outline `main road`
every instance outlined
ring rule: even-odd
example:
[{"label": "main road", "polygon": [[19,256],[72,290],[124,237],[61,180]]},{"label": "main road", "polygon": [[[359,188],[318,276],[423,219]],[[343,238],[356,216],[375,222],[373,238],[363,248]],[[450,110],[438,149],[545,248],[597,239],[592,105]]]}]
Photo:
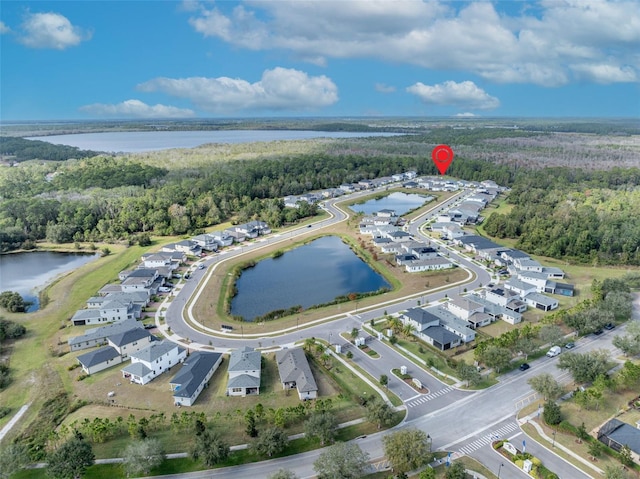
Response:
[{"label": "main road", "polygon": [[[535,399],[527,380],[544,370],[566,382],[566,375],[555,368],[556,358],[543,358],[531,363],[531,369],[525,372],[516,371],[501,377],[499,385],[477,392],[464,391],[444,383],[401,355],[384,341],[368,336],[368,344],[381,355],[375,360],[355,347],[353,361],[375,378],[386,373],[390,379],[388,389],[402,399],[407,410],[406,419],[400,427],[416,427],[430,434],[433,448],[469,455],[478,459],[494,471],[504,468],[503,477],[529,477],[493,451],[490,445],[491,439],[514,437],[519,441],[522,435],[515,416],[518,409]],[[188,338],[191,349],[210,344],[218,350],[226,351],[243,346],[272,349],[289,346],[308,337],[322,338],[333,344],[349,347],[349,343],[333,332],[349,330],[373,319],[417,306],[419,300],[423,304],[459,294],[462,286],[470,290],[492,282],[492,276],[480,265],[459,254],[440,241],[432,241],[421,233],[420,226],[435,215],[457,203],[470,192],[465,190],[408,223],[407,230],[415,237],[421,237],[447,253],[450,259],[469,272],[467,280],[446,288],[392,301],[384,301],[365,310],[345,312],[307,325],[303,328],[290,328],[267,336],[231,333],[209,330],[201,325],[196,329],[190,325],[198,324],[191,307],[209,279],[227,259],[295,238],[310,231],[303,227],[219,254],[205,261],[206,269],[193,269],[191,279],[182,283],[166,312],[165,325],[160,328],[171,339]],[[290,469],[300,478],[314,477],[313,464],[321,449],[290,457],[220,469],[177,475],[173,477],[206,478],[266,477],[281,468]],[[591,477],[529,439],[527,449],[542,457],[547,467],[573,479],[586,479]],[[374,462],[383,461],[382,432],[355,440]],[[324,207],[331,217],[313,225],[314,230],[329,230],[332,225],[347,219],[348,214],[336,204],[338,200],[329,200]],[[410,374],[421,380],[426,389],[426,394],[419,394],[389,372],[402,365],[407,366]],[[611,348],[610,339],[602,338],[598,341],[584,340],[577,345],[585,350],[605,346]]]}]

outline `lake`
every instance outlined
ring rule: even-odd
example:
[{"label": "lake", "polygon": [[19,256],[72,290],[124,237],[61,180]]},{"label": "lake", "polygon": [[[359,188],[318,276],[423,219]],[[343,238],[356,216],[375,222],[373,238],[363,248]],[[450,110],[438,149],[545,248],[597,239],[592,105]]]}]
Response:
[{"label": "lake", "polygon": [[304,308],[333,301],[336,297],[353,293],[373,292],[383,288],[390,288],[390,284],[361,259],[337,236],[326,236],[287,252],[277,258],[270,258],[258,262],[255,267],[244,270],[236,283],[238,294],[232,299],[231,314],[241,316],[246,320],[252,320],[267,313],[300,305]]},{"label": "lake", "polygon": [[397,136],[402,134],[397,133],[355,132],[330,132],[299,130],[218,130],[214,131],[162,131],[140,132],[115,132],[89,133],[32,137],[26,139],[73,146],[85,150],[132,153],[177,148],[191,148],[210,143],[236,143],[263,142],[283,140],[298,140],[318,138],[349,138],[379,136]]},{"label": "lake", "polygon": [[363,213],[366,215],[370,215],[381,210],[386,209],[394,210],[397,216],[401,216],[407,212],[422,206],[427,202],[432,200],[433,196],[414,194],[409,194],[398,192],[394,192],[382,198],[368,200],[367,202],[350,206],[350,209],[358,213]]},{"label": "lake", "polygon": [[28,312],[39,310],[39,301],[38,294],[45,286],[59,275],[75,269],[98,258],[100,254],[45,252],[44,251],[31,252],[0,255],[0,291],[14,291],[20,293],[25,301],[32,302]]}]

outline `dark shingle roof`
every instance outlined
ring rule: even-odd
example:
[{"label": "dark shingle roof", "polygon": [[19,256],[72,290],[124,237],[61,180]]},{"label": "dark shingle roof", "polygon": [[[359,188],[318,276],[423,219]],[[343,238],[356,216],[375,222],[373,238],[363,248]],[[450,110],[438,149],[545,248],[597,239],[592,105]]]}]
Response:
[{"label": "dark shingle roof", "polygon": [[221,353],[206,352],[196,351],[190,355],[184,363],[181,369],[174,377],[171,381],[171,384],[180,385],[174,392],[174,397],[181,397],[190,398],[202,383],[207,375],[214,367],[221,357]]},{"label": "dark shingle roof", "polygon": [[144,338],[152,338],[152,335],[146,330],[142,328],[129,329],[129,330],[112,335],[109,336],[109,341],[118,347],[129,344]]},{"label": "dark shingle roof", "polygon": [[295,381],[299,392],[304,392],[317,391],[318,388],[303,350],[299,347],[294,349],[284,349],[276,353],[276,358],[278,366],[280,378],[282,383],[291,382]]},{"label": "dark shingle roof", "polygon": [[106,346],[90,352],[81,355],[76,358],[84,367],[89,368],[96,365],[103,363],[108,360],[113,359],[120,356],[120,355],[116,349],[110,346]]}]

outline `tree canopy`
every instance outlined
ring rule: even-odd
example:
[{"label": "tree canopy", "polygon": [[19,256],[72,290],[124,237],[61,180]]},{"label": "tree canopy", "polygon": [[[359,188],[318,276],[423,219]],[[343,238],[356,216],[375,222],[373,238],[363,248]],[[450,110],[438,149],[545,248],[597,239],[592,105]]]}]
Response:
[{"label": "tree canopy", "polygon": [[358,445],[352,442],[348,443],[339,442],[328,447],[314,463],[314,469],[318,474],[319,479],[357,479],[364,476],[368,464],[369,454],[362,451]]},{"label": "tree canopy", "polygon": [[398,474],[403,474],[416,469],[430,462],[431,456],[427,436],[425,432],[417,429],[405,429],[383,436],[385,454],[391,465],[394,472]]}]

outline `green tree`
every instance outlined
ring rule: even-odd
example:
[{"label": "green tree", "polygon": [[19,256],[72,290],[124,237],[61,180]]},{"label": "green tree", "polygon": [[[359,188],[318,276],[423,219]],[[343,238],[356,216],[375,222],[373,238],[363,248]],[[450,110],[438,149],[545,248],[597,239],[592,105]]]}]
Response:
[{"label": "green tree", "polygon": [[386,374],[382,374],[379,379],[379,384],[384,387],[387,388],[388,384],[388,377]]},{"label": "green tree", "polygon": [[460,380],[466,381],[467,388],[470,384],[475,385],[479,383],[482,379],[481,375],[475,366],[468,364],[461,360],[456,367],[456,372]]},{"label": "green tree", "polygon": [[191,455],[194,460],[200,460],[208,467],[212,467],[220,462],[225,460],[228,456],[231,448],[218,432],[208,428],[199,435],[195,435],[195,442],[191,452]]},{"label": "green tree", "polygon": [[640,321],[631,321],[627,323],[626,334],[621,336],[619,335],[614,336],[612,343],[618,348],[627,356],[634,356],[640,353]]},{"label": "green tree", "polygon": [[628,467],[632,467],[634,463],[632,455],[629,446],[625,444],[620,450],[619,455],[619,459],[622,465]]},{"label": "green tree", "polygon": [[25,312],[27,307],[22,297],[19,293],[11,291],[5,291],[0,294],[0,306],[10,312]]},{"label": "green tree", "polygon": [[257,438],[251,446],[259,455],[271,457],[283,451],[287,445],[288,439],[287,435],[281,428],[275,427],[269,427],[259,433]]},{"label": "green tree", "polygon": [[365,452],[355,443],[345,443],[339,442],[328,447],[318,458],[314,463],[314,469],[318,474],[318,479],[358,479],[364,476],[368,465],[369,454]]},{"label": "green tree", "polygon": [[358,328],[357,327],[353,327],[350,333],[350,335],[351,339],[355,341],[358,337],[360,332]]},{"label": "green tree", "polygon": [[593,460],[594,460],[599,457],[600,457],[604,450],[604,445],[599,441],[595,440],[590,442],[588,447],[588,451],[592,459]]},{"label": "green tree", "polygon": [[250,437],[257,437],[258,433],[256,425],[256,418],[254,413],[252,409],[249,409],[245,414],[245,420],[246,424],[245,433]]},{"label": "green tree", "polygon": [[558,383],[552,375],[548,373],[542,373],[542,374],[532,377],[527,381],[534,391],[541,395],[544,400],[553,400],[558,398],[562,394],[563,390],[562,386]]},{"label": "green tree", "polygon": [[417,469],[431,461],[431,455],[429,451],[427,435],[423,431],[416,429],[405,429],[383,436],[383,443],[385,454],[391,465],[394,472],[399,475],[405,474],[410,471]]},{"label": "green tree", "polygon": [[428,466],[426,466],[428,467],[419,474],[419,479],[435,479],[436,475],[435,471],[432,467]]},{"label": "green tree", "polygon": [[559,424],[562,420],[561,410],[558,404],[551,400],[547,400],[544,405],[543,418],[545,422],[549,425],[555,425]]},{"label": "green tree", "polygon": [[502,347],[494,346],[489,346],[486,350],[482,356],[484,363],[490,368],[494,368],[498,374],[502,369],[508,365],[511,359],[511,352],[507,349]]},{"label": "green tree", "polygon": [[621,322],[626,321],[631,318],[632,308],[632,296],[629,292],[621,291],[610,291],[606,296],[602,303],[598,307],[604,311],[610,311],[613,315],[616,321]]},{"label": "green tree", "polygon": [[158,439],[152,438],[148,438],[138,441],[133,441],[127,446],[124,452],[122,465],[127,477],[134,476],[146,475],[154,468],[160,465],[164,460],[164,453],[161,445]]},{"label": "green tree", "polygon": [[565,353],[560,356],[558,362],[557,367],[561,369],[569,370],[573,377],[575,382],[580,383],[593,382],[600,374],[606,374],[610,367],[609,354],[608,350],[602,350],[598,351],[592,351],[585,353]]},{"label": "green tree", "polygon": [[616,465],[606,465],[604,469],[605,475],[605,479],[628,479],[628,475],[623,467]]},{"label": "green tree", "polygon": [[466,479],[466,474],[465,469],[463,464],[459,462],[453,462],[447,470],[445,476],[446,479]]},{"label": "green tree", "polygon": [[588,431],[586,429],[585,424],[583,421],[580,426],[577,429],[577,436],[580,442],[584,442],[583,441],[588,439],[589,437]]},{"label": "green tree", "polygon": [[29,458],[27,449],[24,445],[17,443],[10,443],[0,449],[0,478],[6,479],[24,468],[29,462]]},{"label": "green tree", "polygon": [[338,424],[335,415],[329,412],[314,412],[304,424],[305,434],[309,437],[319,439],[322,446],[323,446],[332,442],[335,436]]},{"label": "green tree", "polygon": [[55,479],[78,479],[83,475],[87,467],[91,466],[94,462],[95,457],[90,444],[82,439],[77,437],[73,437],[58,448],[48,455],[47,466],[46,471],[47,475]]},{"label": "green tree", "polygon": [[391,423],[393,419],[393,412],[389,405],[377,397],[376,399],[368,401],[366,405],[366,414],[367,420],[377,425],[380,430],[383,425],[387,425]]},{"label": "green tree", "polygon": [[562,329],[558,326],[554,324],[549,324],[541,326],[541,327],[538,333],[538,337],[543,344],[558,345],[562,339],[564,335]]}]

